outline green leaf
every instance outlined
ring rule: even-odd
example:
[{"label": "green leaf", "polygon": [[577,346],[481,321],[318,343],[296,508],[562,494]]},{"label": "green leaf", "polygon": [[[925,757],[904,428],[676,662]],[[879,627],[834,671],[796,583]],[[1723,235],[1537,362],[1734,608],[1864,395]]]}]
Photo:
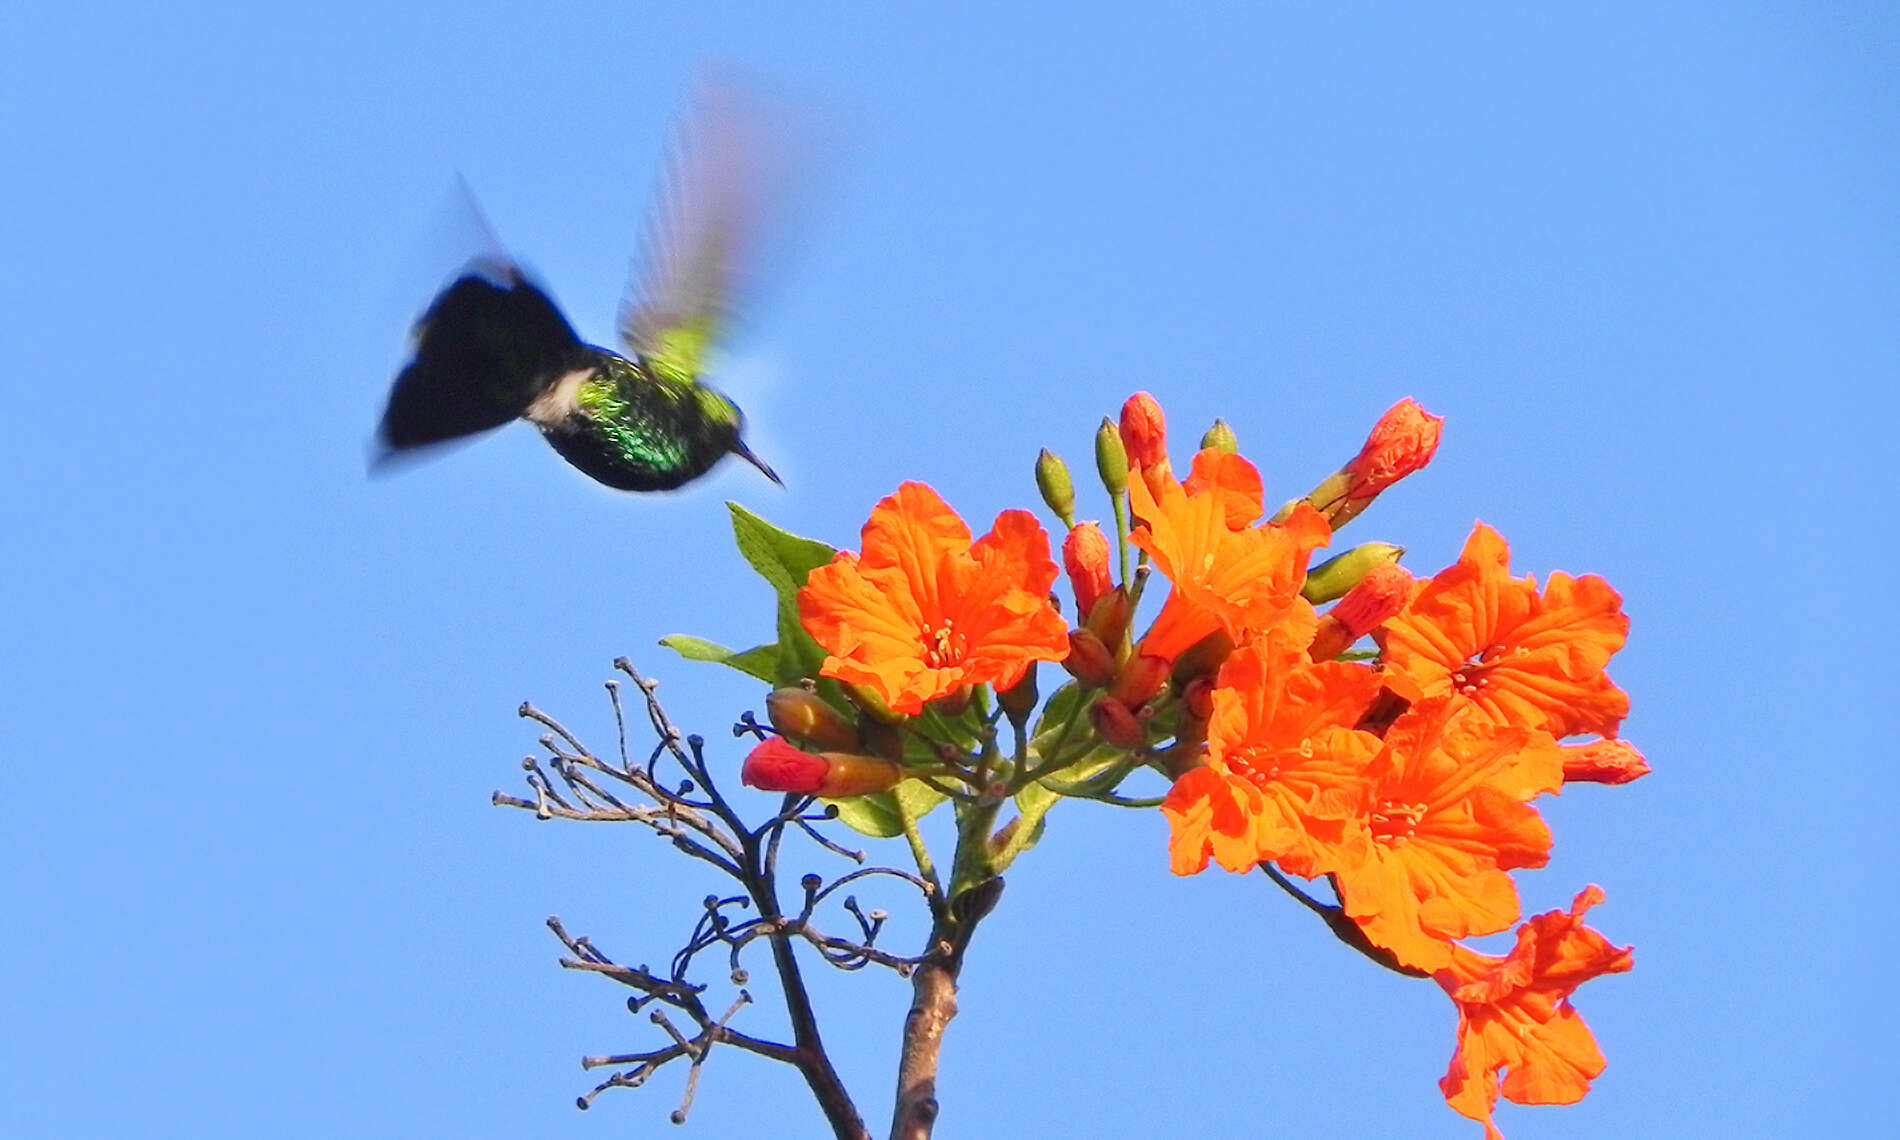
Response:
[{"label": "green leaf", "polygon": [[877,838],[892,838],[903,834],[903,818],[899,806],[900,796],[904,811],[914,820],[920,820],[947,799],[945,795],[921,781],[913,779],[905,781],[892,791],[840,800],[824,801],[838,806],[840,821],[862,834]]},{"label": "green leaf", "polygon": [[672,649],[688,660],[723,663],[734,655],[734,651],[711,641],[689,635],[676,634],[660,638],[659,645]]},{"label": "green leaf", "polygon": [[1046,701],[1031,736],[1040,736],[1047,731],[1059,728],[1076,710],[1082,699],[1082,691],[1078,683],[1072,680],[1059,687]]},{"label": "green leaf", "polygon": [[659,644],[673,650],[688,660],[725,664],[767,683],[776,683],[780,654],[777,644],[761,645],[739,653],[708,640],[688,635],[676,634],[660,639]]},{"label": "green leaf", "polygon": [[777,636],[778,656],[771,682],[782,685],[793,684],[805,677],[816,677],[827,654],[804,629],[798,618],[797,594],[813,569],[830,563],[837,552],[824,543],[798,536],[774,526],[734,502],[729,502],[736,544],[745,559],[773,589],[777,597]]}]

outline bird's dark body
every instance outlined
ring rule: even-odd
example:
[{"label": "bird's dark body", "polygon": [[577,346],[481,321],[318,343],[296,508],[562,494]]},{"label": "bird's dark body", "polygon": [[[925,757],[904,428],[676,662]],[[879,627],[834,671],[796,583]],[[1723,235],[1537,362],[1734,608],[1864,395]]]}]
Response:
[{"label": "bird's dark body", "polygon": [[739,92],[716,85],[702,91],[665,176],[648,241],[647,264],[624,297],[617,328],[624,354],[584,343],[548,295],[499,253],[473,263],[433,300],[416,327],[414,359],[396,377],[379,431],[386,457],[499,427],[521,417],[534,423],[555,450],[574,467],[608,487],[639,492],[671,490],[701,476],[727,454],[740,456],[777,484],[779,477],[742,442],[743,418],[736,404],[702,380],[701,373],[733,321],[737,294],[746,280],[744,253],[754,247],[760,208],[769,197],[760,152],[764,139]]},{"label": "bird's dark body", "polygon": [[727,454],[739,449],[740,417],[729,401],[704,385],[663,380],[639,363],[609,351],[589,346],[595,357],[587,377],[574,385],[571,408],[546,418],[535,417],[548,443],[572,465],[606,486],[637,492],[672,490],[702,475]]},{"label": "bird's dark body", "polygon": [[441,292],[419,323],[415,358],[397,377],[381,427],[381,440],[391,453],[478,433],[524,417],[536,423],[550,445],[572,465],[600,483],[621,490],[645,492],[675,489],[702,475],[727,454],[738,454],[766,470],[741,442],[742,417],[732,401],[702,383],[665,377],[644,363],[580,341],[549,297],[511,265],[496,274],[466,273]]}]

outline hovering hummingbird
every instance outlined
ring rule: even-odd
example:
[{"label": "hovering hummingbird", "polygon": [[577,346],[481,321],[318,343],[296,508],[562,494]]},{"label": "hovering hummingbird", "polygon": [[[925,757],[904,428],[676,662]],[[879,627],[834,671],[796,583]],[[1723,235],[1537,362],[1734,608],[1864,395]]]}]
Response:
[{"label": "hovering hummingbird", "polygon": [[414,358],[396,377],[380,427],[381,461],[401,453],[528,419],[568,463],[606,486],[638,492],[675,489],[704,474],[727,454],[738,455],[781,486],[783,481],[742,441],[743,416],[735,403],[699,378],[707,355],[731,324],[733,304],[761,212],[763,139],[749,136],[757,123],[741,113],[730,90],[705,89],[677,140],[648,232],[645,273],[636,273],[622,304],[617,331],[624,354],[583,342],[548,295],[511,260],[501,256],[477,258],[433,300],[414,329]]}]

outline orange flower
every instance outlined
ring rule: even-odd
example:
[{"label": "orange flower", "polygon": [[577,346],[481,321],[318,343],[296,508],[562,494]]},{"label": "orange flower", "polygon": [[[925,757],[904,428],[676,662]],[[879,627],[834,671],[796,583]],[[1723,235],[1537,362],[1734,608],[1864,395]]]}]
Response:
[{"label": "orange flower", "polygon": [[1015,509],[999,514],[991,531],[972,545],[970,530],[929,486],[909,481],[877,505],[862,532],[863,553],[840,552],[830,565],[814,569],[797,598],[801,624],[829,653],[821,674],[867,687],[895,711],[916,714],[926,702],[978,683],[1015,684],[1033,660],[1060,661],[1068,651],[1067,627],[1047,598],[1057,573],[1045,534],[1030,513]]},{"label": "orange flower", "polygon": [[1502,959],[1457,947],[1450,965],[1435,977],[1459,1007],[1458,1049],[1440,1086],[1451,1108],[1485,1127],[1487,1140],[1503,1140],[1491,1117],[1499,1094],[1518,1104],[1566,1104],[1578,1102],[1607,1065],[1590,1031],[1568,1000],[1580,984],[1599,975],[1629,971],[1633,963],[1632,948],[1615,948],[1600,933],[1582,925],[1583,914],[1604,899],[1601,889],[1592,885],[1577,895],[1569,912],[1553,911],[1535,916],[1518,929],[1516,947]]},{"label": "orange flower", "polygon": [[1283,523],[1258,526],[1247,525],[1261,513],[1261,493],[1258,472],[1241,457],[1210,449],[1196,455],[1189,482],[1132,480],[1127,491],[1138,524],[1130,538],[1173,584],[1168,599],[1142,643],[1141,652],[1170,660],[1208,634],[1222,628],[1239,643],[1245,635],[1284,624],[1304,631],[1300,644],[1309,644],[1318,618],[1299,594],[1310,553],[1330,540],[1330,529],[1312,508],[1299,507]]},{"label": "orange flower", "polygon": [[1474,700],[1495,722],[1545,730],[1558,737],[1587,733],[1613,737],[1628,708],[1628,697],[1603,673],[1610,657],[1623,645],[1628,627],[1619,596],[1602,578],[1553,573],[1540,596],[1533,577],[1511,578],[1508,547],[1497,533],[1479,522],[1456,563],[1423,585],[1405,612],[1390,620],[1377,635],[1387,668],[1409,696],[1430,697],[1456,692]]},{"label": "orange flower", "polygon": [[1451,961],[1450,940],[1501,931],[1517,919],[1520,905],[1507,870],[1545,864],[1552,838],[1540,816],[1522,801],[1562,785],[1562,763],[1554,741],[1545,733],[1493,724],[1469,700],[1441,696],[1411,708],[1392,725],[1366,774],[1368,787],[1364,818],[1371,837],[1366,860],[1337,874],[1341,904],[1373,943],[1390,950],[1406,965],[1436,971]]},{"label": "orange flower", "polygon": [[1376,737],[1349,728],[1378,691],[1375,671],[1360,665],[1306,662],[1302,651],[1280,636],[1253,641],[1230,656],[1219,672],[1208,727],[1208,763],[1178,778],[1161,808],[1171,825],[1171,867],[1178,875],[1202,871],[1210,854],[1227,870],[1242,871],[1265,859],[1277,860],[1291,872],[1312,878],[1362,858],[1363,839],[1350,826],[1365,798],[1364,769],[1380,745]]}]

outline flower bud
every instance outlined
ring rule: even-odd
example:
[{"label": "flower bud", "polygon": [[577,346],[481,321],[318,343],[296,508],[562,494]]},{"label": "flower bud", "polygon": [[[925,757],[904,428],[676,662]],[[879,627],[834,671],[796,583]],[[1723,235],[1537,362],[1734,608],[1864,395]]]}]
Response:
[{"label": "flower bud", "polygon": [[1091,706],[1089,713],[1091,725],[1102,740],[1116,747],[1130,750],[1142,747],[1146,742],[1145,728],[1127,706],[1111,697],[1104,697]]},{"label": "flower bud", "polygon": [[1355,547],[1310,568],[1300,595],[1311,604],[1320,605],[1343,597],[1376,567],[1396,563],[1404,552],[1404,548],[1391,544],[1374,542]]},{"label": "flower bud", "polygon": [[1147,655],[1137,655],[1126,662],[1117,673],[1110,687],[1109,695],[1132,710],[1138,709],[1153,697],[1169,674],[1170,662],[1164,658]]},{"label": "flower bud", "polygon": [[1206,675],[1193,677],[1183,688],[1181,696],[1183,706],[1193,718],[1201,723],[1204,731],[1205,723],[1211,719],[1213,707],[1212,698],[1216,686],[1214,678]]},{"label": "flower bud", "polygon": [[1035,480],[1044,501],[1065,526],[1072,526],[1074,507],[1074,492],[1072,480],[1066,464],[1061,458],[1045,448],[1041,450],[1035,466]]},{"label": "flower bud", "polygon": [[765,700],[767,715],[772,726],[782,733],[822,749],[851,749],[857,747],[858,737],[855,726],[812,691],[796,686],[776,689]]},{"label": "flower bud", "polygon": [[1074,629],[1069,633],[1069,653],[1062,663],[1064,668],[1085,687],[1094,688],[1105,687],[1113,677],[1115,659],[1101,639],[1087,629]]},{"label": "flower bud", "polygon": [[1175,659],[1171,673],[1171,679],[1178,691],[1197,678],[1214,676],[1236,647],[1233,638],[1225,629],[1217,629],[1186,649]]},{"label": "flower bud", "polygon": [[1095,522],[1085,522],[1071,527],[1061,547],[1064,566],[1075,592],[1078,617],[1085,620],[1099,599],[1112,589],[1110,566],[1110,546],[1102,529]]},{"label": "flower bud", "polygon": [[1359,454],[1342,469],[1352,478],[1348,498],[1369,500],[1400,479],[1426,466],[1438,447],[1443,417],[1430,415],[1414,400],[1408,397],[1398,402],[1379,419]]},{"label": "flower bud", "polygon": [[889,790],[903,779],[902,769],[889,760],[843,752],[806,753],[798,749],[782,738],[775,737],[762,742],[749,753],[742,766],[741,778],[744,785],[760,789],[829,798],[844,798]]},{"label": "flower bud", "polygon": [[800,750],[782,737],[772,737],[763,741],[751,750],[742,764],[741,777],[743,785],[763,790],[815,794],[815,790],[822,785],[829,766],[821,756]]},{"label": "flower bud", "polygon": [[1410,600],[1415,582],[1410,572],[1395,564],[1389,563],[1375,566],[1328,613],[1340,622],[1355,640],[1399,614]]},{"label": "flower bud", "polygon": [[1025,722],[1029,713],[1039,700],[1037,677],[1038,662],[1031,661],[1017,682],[999,691],[997,695],[998,702],[1013,724]]},{"label": "flower bud", "polygon": [[1377,423],[1357,456],[1318,486],[1306,499],[1337,529],[1356,516],[1387,487],[1428,464],[1438,447],[1443,418],[1430,415],[1409,397],[1390,408]]},{"label": "flower bud", "polygon": [[1238,454],[1237,438],[1231,427],[1218,417],[1199,442],[1201,450],[1213,449],[1229,454]]},{"label": "flower bud", "polygon": [[1409,572],[1394,564],[1377,565],[1322,618],[1308,655],[1315,662],[1333,660],[1360,638],[1403,610],[1412,593],[1414,582]]},{"label": "flower bud", "polygon": [[1118,496],[1125,492],[1129,473],[1128,456],[1118,429],[1114,422],[1105,417],[1096,435],[1095,446],[1096,462],[1099,475],[1110,496]]},{"label": "flower bud", "polygon": [[1651,770],[1643,756],[1632,746],[1621,739],[1605,739],[1585,744],[1559,745],[1563,755],[1563,778],[1565,783],[1590,782],[1615,785],[1627,783],[1648,774]]},{"label": "flower bud", "polygon": [[1137,392],[1125,402],[1121,412],[1119,434],[1131,465],[1147,468],[1158,468],[1167,466],[1165,418],[1159,405],[1148,392]]},{"label": "flower bud", "polygon": [[1117,587],[1102,596],[1086,616],[1085,627],[1097,636],[1105,645],[1113,647],[1121,644],[1132,619],[1134,606],[1125,587]]}]

